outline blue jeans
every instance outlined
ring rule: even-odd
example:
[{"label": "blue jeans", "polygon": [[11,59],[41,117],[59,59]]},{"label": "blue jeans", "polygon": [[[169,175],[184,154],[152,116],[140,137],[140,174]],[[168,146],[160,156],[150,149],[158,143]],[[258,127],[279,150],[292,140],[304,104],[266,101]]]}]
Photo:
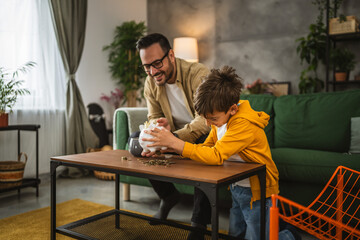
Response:
[{"label": "blue jeans", "polygon": [[[254,240],[260,239],[260,201],[255,201],[252,205],[252,209],[250,209],[250,204],[252,195],[251,188],[245,187],[235,186],[231,185],[230,188],[232,195],[232,208],[230,209],[229,226],[229,235],[236,237],[245,237],[245,239]],[[269,210],[272,205],[271,198],[267,198],[265,202],[266,208],[265,224],[266,228],[265,232],[266,236],[266,239],[269,239]],[[291,232],[287,230],[284,230],[279,233],[279,240],[295,240]]]}]

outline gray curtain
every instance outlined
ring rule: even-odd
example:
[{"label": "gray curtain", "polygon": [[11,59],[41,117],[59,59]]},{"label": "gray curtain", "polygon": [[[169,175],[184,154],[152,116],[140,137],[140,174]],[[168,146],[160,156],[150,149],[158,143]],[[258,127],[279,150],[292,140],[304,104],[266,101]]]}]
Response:
[{"label": "gray curtain", "polygon": [[98,143],[98,138],[94,132],[87,117],[85,108],[81,94],[75,80],[75,74],[79,65],[84,45],[86,23],[87,11],[87,0],[49,0],[58,44],[61,54],[65,69],[68,75],[66,105],[66,153],[69,154],[81,153],[85,152],[88,147],[95,147]]}]

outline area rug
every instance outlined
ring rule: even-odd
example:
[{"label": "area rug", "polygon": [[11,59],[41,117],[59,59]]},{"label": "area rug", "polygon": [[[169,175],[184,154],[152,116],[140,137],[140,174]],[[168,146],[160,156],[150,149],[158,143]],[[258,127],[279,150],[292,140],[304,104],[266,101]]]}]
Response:
[{"label": "area rug", "polygon": [[[143,215],[145,219],[135,218],[131,216],[132,213],[141,214],[131,211],[129,216],[120,214],[120,219],[121,229],[115,227],[115,214],[107,215],[97,220],[80,225],[76,224],[66,228],[77,233],[86,235],[96,239],[151,240],[179,240],[186,239],[189,232],[188,230],[166,225],[150,225],[147,219],[148,215]],[[34,240],[43,240],[50,239],[50,207],[46,207],[3,219],[0,219],[0,239],[13,240],[25,239]],[[72,200],[57,204],[57,226],[61,226],[115,209],[112,207],[78,199]],[[56,239],[63,240],[74,239],[57,233]],[[222,234],[226,232],[220,230],[220,239],[228,238]],[[211,239],[210,234],[206,234],[205,239]]]},{"label": "area rug", "polygon": [[[43,240],[50,239],[50,207],[46,207],[21,214],[6,218],[0,220],[0,239],[13,240],[27,239],[38,240]],[[57,226],[61,226],[65,224],[98,214],[113,209],[112,207],[91,202],[79,199],[75,199],[57,204]],[[57,235],[57,239],[61,240],[66,239],[74,239],[58,234]]]}]

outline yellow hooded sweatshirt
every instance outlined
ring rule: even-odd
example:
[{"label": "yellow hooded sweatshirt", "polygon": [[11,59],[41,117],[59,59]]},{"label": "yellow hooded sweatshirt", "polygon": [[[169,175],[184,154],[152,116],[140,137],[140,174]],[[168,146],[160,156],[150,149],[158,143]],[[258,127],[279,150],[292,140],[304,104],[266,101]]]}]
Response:
[{"label": "yellow hooded sweatshirt", "polygon": [[[253,110],[250,106],[249,101],[240,99],[237,113],[229,118],[227,125],[227,130],[223,137],[218,142],[217,135],[217,126],[211,126],[211,130],[207,138],[203,144],[193,144],[186,142],[181,156],[211,165],[221,165],[226,160],[236,153],[246,162],[252,162],[266,164],[266,197],[279,193],[278,176],[278,171],[276,166],[272,159],[270,149],[264,129],[267,125],[270,118],[265,112],[258,112]],[[251,176],[250,181],[252,196],[251,203],[260,199],[260,183],[257,176]]]}]

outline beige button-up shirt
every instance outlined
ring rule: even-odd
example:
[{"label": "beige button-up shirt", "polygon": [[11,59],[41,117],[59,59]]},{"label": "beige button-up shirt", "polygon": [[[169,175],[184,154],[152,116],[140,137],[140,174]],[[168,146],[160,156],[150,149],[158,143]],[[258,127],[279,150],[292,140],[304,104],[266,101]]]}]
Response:
[{"label": "beige button-up shirt", "polygon": [[204,119],[195,112],[194,105],[194,97],[197,88],[204,78],[205,76],[209,74],[209,69],[201,63],[189,63],[184,60],[176,58],[176,64],[177,72],[175,84],[181,89],[184,95],[186,109],[194,119],[189,123],[185,125],[182,129],[176,129],[172,117],[170,105],[167,98],[165,86],[158,86],[152,78],[153,77],[148,76],[145,81],[144,94],[147,102],[148,114],[148,120],[157,119],[163,117],[167,119],[171,127],[171,131],[175,132],[179,137],[181,139],[193,143],[201,136],[209,132],[210,128],[206,126]]}]

